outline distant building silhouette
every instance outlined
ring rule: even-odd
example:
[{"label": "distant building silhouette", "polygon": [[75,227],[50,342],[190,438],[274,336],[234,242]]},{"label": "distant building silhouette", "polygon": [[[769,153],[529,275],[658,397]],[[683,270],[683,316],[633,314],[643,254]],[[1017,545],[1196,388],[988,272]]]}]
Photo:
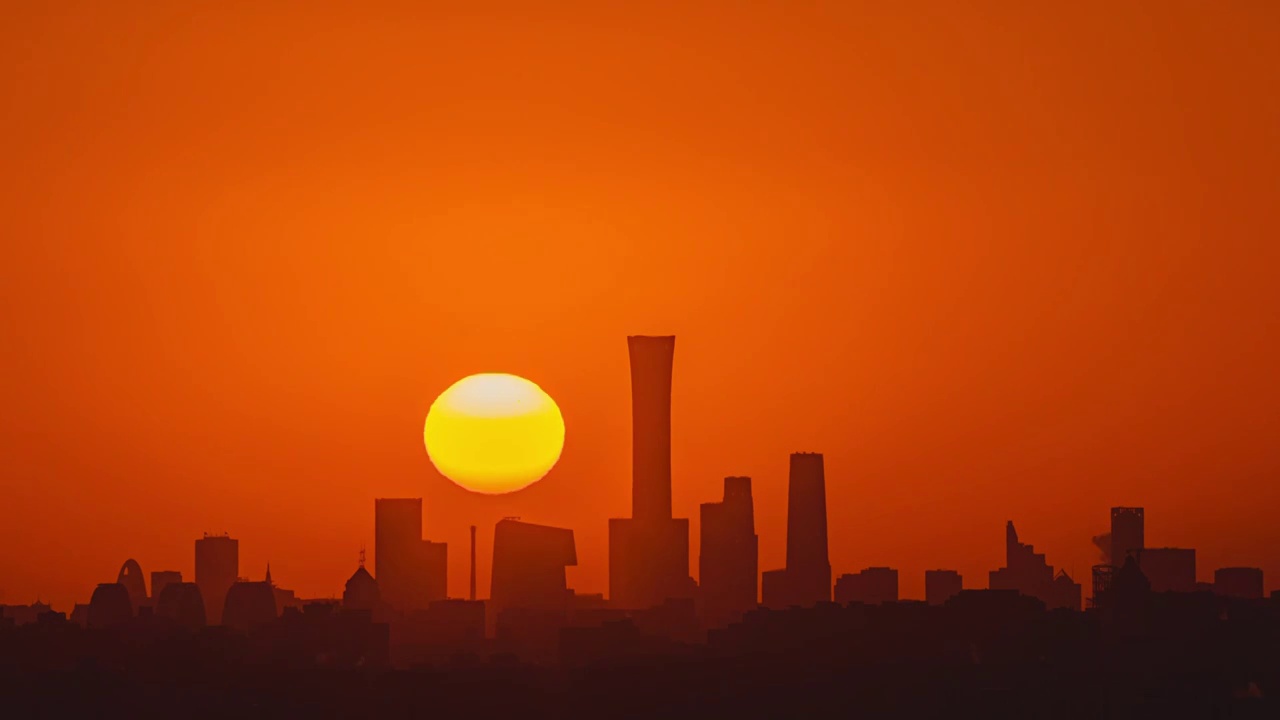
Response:
[{"label": "distant building silhouette", "polygon": [[1250,567],[1228,567],[1215,570],[1213,589],[1216,594],[1226,597],[1245,599],[1261,599],[1264,595],[1264,577],[1263,572],[1260,568]]},{"label": "distant building silhouette", "polygon": [[352,576],[346,582],[343,595],[342,606],[344,610],[361,610],[373,612],[377,610],[381,603],[381,596],[379,584],[376,580],[367,570],[362,563]]},{"label": "distant building silhouette", "polygon": [[207,535],[195,541],[195,581],[201,592],[209,624],[217,625],[221,623],[223,610],[227,593],[239,577],[239,551],[238,541],[226,535]]},{"label": "distant building silhouette", "polygon": [[40,616],[51,611],[51,607],[45,603],[38,601],[30,605],[0,605],[0,618],[6,618],[13,621],[15,627],[37,622]]},{"label": "distant building silhouette", "polygon": [[1196,554],[1194,549],[1170,548],[1143,548],[1136,558],[1143,573],[1150,583],[1153,592],[1194,592],[1196,588]]},{"label": "distant building silhouette", "polygon": [[632,397],[632,517],[609,519],[609,599],[618,607],[636,609],[658,606],[670,598],[691,598],[695,591],[689,572],[689,520],[672,518],[670,445],[671,427],[671,391],[675,337],[671,336],[654,337],[628,336]]},{"label": "distant building silhouette", "polygon": [[148,595],[143,572],[138,562],[133,559],[128,559],[122,566],[118,574],[117,583],[123,585],[129,592],[131,604],[135,612],[142,606],[147,604]]},{"label": "distant building silhouette", "polygon": [[872,567],[853,574],[842,574],[835,583],[835,602],[842,604],[855,602],[873,605],[898,601],[898,570],[886,567]]},{"label": "distant building silhouette", "polygon": [[251,582],[241,581],[233,584],[226,594],[222,623],[227,626],[242,631],[252,631],[272,623],[277,617],[278,613],[272,586],[267,582]]},{"label": "distant building silhouette", "polygon": [[193,630],[203,627],[207,622],[207,614],[198,584],[179,582],[165,582],[155,600],[155,611],[156,615]]},{"label": "distant building silhouette", "polygon": [[565,567],[577,565],[576,549],[572,530],[534,524],[511,519],[504,519],[497,523],[495,530],[490,596],[493,606],[499,610],[510,608],[532,608],[562,611],[568,608],[571,596],[566,583]]},{"label": "distant building silhouette", "polygon": [[422,498],[375,499],[375,574],[383,601],[396,610],[403,613],[426,608],[433,601],[446,597],[447,579],[447,544],[423,540]]},{"label": "distant building silhouette", "polygon": [[1140,507],[1112,507],[1111,512],[1111,541],[1110,564],[1116,567],[1121,567],[1126,557],[1140,552],[1145,546],[1145,532],[1144,509]]},{"label": "distant building silhouette", "polygon": [[150,573],[151,584],[150,595],[153,603],[157,601],[166,586],[172,583],[179,583],[183,581],[181,572],[177,571],[154,571]]},{"label": "distant building silhouette", "polygon": [[763,604],[768,607],[808,606],[832,600],[831,568],[829,564],[824,462],[820,453],[795,453],[791,455],[788,492],[786,566],[782,569],[765,572],[763,578]]},{"label": "distant building silhouette", "polygon": [[98,585],[91,596],[88,615],[88,625],[92,628],[109,628],[122,626],[128,623],[133,617],[133,610],[128,588],[120,583],[104,583]]},{"label": "distant building silhouette", "polygon": [[962,591],[963,587],[962,577],[958,571],[939,569],[925,571],[925,590],[926,602],[932,605],[942,605],[948,600]]},{"label": "distant building silhouette", "polygon": [[993,590],[1015,590],[1020,593],[1041,600],[1049,608],[1081,609],[1082,595],[1081,585],[1075,582],[1064,572],[1055,577],[1053,567],[1047,563],[1043,553],[1036,553],[1032,545],[1020,543],[1013,521],[1008,521],[1006,527],[1006,566],[990,572],[989,587]]},{"label": "distant building silhouette", "polygon": [[748,612],[756,608],[759,600],[758,539],[754,525],[754,508],[750,477],[726,477],[724,481],[723,501],[701,504],[701,533],[699,562],[701,614],[707,627],[720,627],[739,620]]}]

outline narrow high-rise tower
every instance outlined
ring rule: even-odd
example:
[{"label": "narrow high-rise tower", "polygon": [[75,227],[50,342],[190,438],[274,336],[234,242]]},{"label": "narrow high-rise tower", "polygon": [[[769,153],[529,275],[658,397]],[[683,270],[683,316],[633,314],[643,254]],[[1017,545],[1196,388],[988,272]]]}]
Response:
[{"label": "narrow high-rise tower", "polygon": [[763,603],[769,607],[806,606],[832,600],[831,573],[828,551],[827,523],[823,456],[819,453],[793,453],[790,458],[786,560],[785,569],[766,572],[763,578]]},{"label": "narrow high-rise tower", "polygon": [[632,518],[610,519],[610,599],[615,606],[630,609],[651,607],[671,598],[687,598],[693,595],[693,583],[689,575],[688,519],[672,519],[671,488],[671,401],[674,336],[629,336],[628,341],[631,374],[633,442]]}]

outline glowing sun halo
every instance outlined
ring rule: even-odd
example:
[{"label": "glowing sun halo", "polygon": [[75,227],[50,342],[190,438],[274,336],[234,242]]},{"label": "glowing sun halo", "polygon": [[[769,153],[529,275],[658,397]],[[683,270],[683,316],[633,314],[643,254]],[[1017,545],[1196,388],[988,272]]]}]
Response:
[{"label": "glowing sun halo", "polygon": [[461,487],[478,493],[501,494],[523,489],[545,476],[559,459],[563,447],[565,428],[560,410],[550,396],[533,382],[511,374],[487,373],[463,378],[445,390],[433,403],[425,420],[424,439],[430,460],[440,472]]}]

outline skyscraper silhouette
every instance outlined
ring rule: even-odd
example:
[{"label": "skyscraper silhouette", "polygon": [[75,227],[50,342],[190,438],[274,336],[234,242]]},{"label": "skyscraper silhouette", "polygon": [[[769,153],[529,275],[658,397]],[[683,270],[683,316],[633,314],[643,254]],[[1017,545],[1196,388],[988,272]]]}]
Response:
[{"label": "skyscraper silhouette", "polygon": [[1118,568],[1123,566],[1126,557],[1132,553],[1141,565],[1141,558],[1136,556],[1144,548],[1145,538],[1144,508],[1139,507],[1112,507],[1111,512],[1111,564]]},{"label": "skyscraper silhouette", "polygon": [[701,532],[699,566],[700,579],[699,596],[703,621],[708,627],[721,627],[738,620],[757,606],[759,597],[758,564],[758,538],[754,526],[754,509],[750,477],[726,477],[724,481],[723,501],[701,504]]},{"label": "skyscraper silhouette", "polygon": [[786,565],[784,569],[765,572],[763,580],[763,602],[768,607],[807,606],[832,599],[831,568],[829,564],[824,462],[821,453],[795,453],[791,455],[788,494]]},{"label": "skyscraper silhouette", "polygon": [[632,499],[632,518],[610,519],[609,577],[610,599],[618,608],[641,609],[658,605],[668,598],[687,598],[693,595],[693,584],[689,574],[688,520],[672,518],[670,450],[672,373],[675,337],[629,336],[628,341],[631,373],[633,446]]},{"label": "skyscraper silhouette", "polygon": [[989,587],[994,590],[1015,590],[1021,594],[1040,599],[1048,608],[1066,608],[1080,610],[1082,591],[1080,584],[1073,581],[1065,572],[1060,572],[1055,578],[1053,566],[1049,565],[1044,554],[1035,552],[1033,545],[1020,542],[1013,521],[1008,521],[1006,527],[1006,566],[989,573]]},{"label": "skyscraper silhouette", "polygon": [[220,624],[227,593],[239,576],[238,555],[238,541],[226,535],[215,536],[207,535],[195,541],[195,581],[200,590],[209,624]]},{"label": "skyscraper silhouette", "polygon": [[379,586],[382,600],[395,610],[401,612],[426,609],[431,601],[445,598],[447,570],[447,544],[423,540],[422,498],[375,498],[375,576]]},{"label": "skyscraper silhouette", "polygon": [[570,599],[565,570],[567,566],[577,566],[576,548],[572,530],[527,523],[508,518],[498,522],[495,529],[490,596],[492,604],[498,609],[517,607],[553,610],[563,610],[568,607]]}]

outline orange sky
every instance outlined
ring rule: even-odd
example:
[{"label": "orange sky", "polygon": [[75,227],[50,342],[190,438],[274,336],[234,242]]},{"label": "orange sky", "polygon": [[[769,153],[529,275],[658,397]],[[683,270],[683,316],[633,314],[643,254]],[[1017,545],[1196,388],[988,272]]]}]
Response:
[{"label": "orange sky", "polygon": [[[0,459],[0,602],[82,602],[130,556],[148,570],[193,570],[193,539],[222,529],[241,539],[242,573],[259,577],[270,560],[276,581],[308,597],[339,594],[363,542],[372,550],[374,496],[425,496],[428,538],[450,542],[450,593],[466,593],[467,525],[480,525],[480,594],[486,594],[493,523],[507,514],[576,530],[580,563],[569,579],[581,591],[606,589],[607,517],[629,515],[630,430],[626,334],[677,334],[673,456],[675,512],[692,520],[696,564],[698,503],[718,499],[723,475],[754,477],[762,570],[782,564],[788,453],[801,449],[826,453],[832,561],[837,574],[884,563],[901,568],[903,596],[921,597],[925,568],[956,567],[977,588],[1002,561],[1004,520],[1085,584],[1111,504],[1145,504],[1148,544],[1197,547],[1201,579],[1223,564],[1262,565],[1269,589],[1280,587],[1280,86],[1280,3],[989,3],[977,11],[952,3],[812,2],[463,4],[447,11],[422,4],[210,2],[182,11],[156,3],[45,2],[6,7],[0,27]],[[422,446],[422,421],[434,396],[464,374],[512,371],[540,383],[562,406],[568,437],[560,466],[533,488],[500,499],[466,493],[435,473]]]}]

